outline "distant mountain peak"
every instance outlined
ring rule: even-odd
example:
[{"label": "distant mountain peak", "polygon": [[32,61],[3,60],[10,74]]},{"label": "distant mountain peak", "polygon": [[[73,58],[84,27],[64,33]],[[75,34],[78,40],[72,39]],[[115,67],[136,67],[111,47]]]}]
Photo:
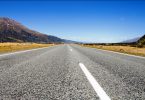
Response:
[{"label": "distant mountain peak", "polygon": [[7,17],[0,17],[0,20],[2,20],[6,21],[13,20]]},{"label": "distant mountain peak", "polygon": [[7,17],[0,17],[0,22],[2,23],[3,21],[3,24],[21,24],[16,21]]}]

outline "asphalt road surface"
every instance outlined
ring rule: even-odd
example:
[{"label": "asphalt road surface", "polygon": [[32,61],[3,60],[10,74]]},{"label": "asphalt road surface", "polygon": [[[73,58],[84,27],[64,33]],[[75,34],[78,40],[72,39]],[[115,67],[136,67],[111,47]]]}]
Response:
[{"label": "asphalt road surface", "polygon": [[95,49],[83,47],[77,45],[73,45],[63,44],[65,45],[60,45],[46,48],[38,49],[15,53],[0,55],[0,100],[101,100],[145,100],[145,58],[132,56],[121,54],[111,52],[102,50]]}]

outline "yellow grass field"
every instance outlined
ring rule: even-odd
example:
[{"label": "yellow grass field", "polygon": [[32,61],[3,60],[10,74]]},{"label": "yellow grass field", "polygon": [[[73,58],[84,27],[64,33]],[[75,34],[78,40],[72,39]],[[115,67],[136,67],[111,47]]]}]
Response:
[{"label": "yellow grass field", "polygon": [[107,50],[119,52],[124,53],[136,55],[140,56],[144,56],[145,58],[145,48],[140,48],[128,46],[111,46],[97,45],[84,45],[82,46],[90,47],[94,48]]},{"label": "yellow grass field", "polygon": [[44,44],[30,43],[0,43],[0,53],[13,52],[23,50],[25,50],[37,48],[46,47],[52,46],[55,44]]}]

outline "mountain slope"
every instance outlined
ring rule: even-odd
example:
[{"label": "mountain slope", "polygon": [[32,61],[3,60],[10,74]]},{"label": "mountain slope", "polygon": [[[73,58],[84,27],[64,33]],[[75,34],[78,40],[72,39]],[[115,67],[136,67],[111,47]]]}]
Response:
[{"label": "mountain slope", "polygon": [[123,41],[120,43],[135,43],[142,37],[139,37],[135,38]]},{"label": "mountain slope", "polygon": [[139,44],[144,45],[145,45],[145,35],[139,39],[138,42]]},{"label": "mountain slope", "polygon": [[0,42],[29,42],[44,43],[52,43],[50,42],[56,43],[63,42],[63,40],[59,38],[54,36],[50,36],[45,34],[42,34],[38,32],[31,30],[17,22],[11,19],[7,18],[0,18]]}]

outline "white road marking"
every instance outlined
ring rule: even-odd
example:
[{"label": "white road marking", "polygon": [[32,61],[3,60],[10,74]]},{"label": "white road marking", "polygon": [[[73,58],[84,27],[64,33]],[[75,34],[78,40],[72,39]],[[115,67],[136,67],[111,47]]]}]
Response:
[{"label": "white road marking", "polygon": [[111,98],[107,95],[103,89],[95,79],[84,65],[83,63],[79,63],[79,65],[87,78],[94,89],[97,94],[101,100],[111,100]]},{"label": "white road marking", "polygon": [[71,47],[68,45],[67,46],[71,52],[72,51],[73,51]]},{"label": "white road marking", "polygon": [[47,48],[49,47],[45,47],[41,48],[33,49],[21,51],[11,53],[1,54],[0,57],[2,56],[6,56],[15,54],[22,53],[26,52],[33,51],[41,49]]}]

